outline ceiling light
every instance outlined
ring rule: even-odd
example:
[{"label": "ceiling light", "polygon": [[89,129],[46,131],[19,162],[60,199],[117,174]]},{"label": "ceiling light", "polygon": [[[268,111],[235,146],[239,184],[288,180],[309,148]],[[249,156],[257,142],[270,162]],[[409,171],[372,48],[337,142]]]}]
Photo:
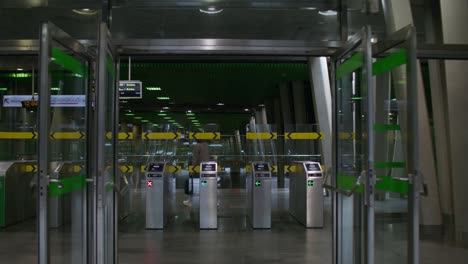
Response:
[{"label": "ceiling light", "polygon": [[9,88],[2,87],[1,89],[0,87],[0,91],[7,91],[8,89]]},{"label": "ceiling light", "polygon": [[317,8],[315,7],[302,7],[299,9],[306,10],[317,10]]},{"label": "ceiling light", "polygon": [[17,71],[23,71],[25,69],[21,68],[17,68]]},{"label": "ceiling light", "polygon": [[196,114],[192,113],[186,113],[187,116],[194,116]]},{"label": "ceiling light", "polygon": [[164,96],[160,97],[157,97],[158,100],[170,100],[170,97]]},{"label": "ceiling light", "polygon": [[216,104],[219,106],[223,106],[225,104],[221,102]]},{"label": "ceiling light", "polygon": [[187,110],[187,113],[192,113],[192,111],[191,110]]},{"label": "ceiling light", "polygon": [[247,108],[245,108],[244,111],[251,111]]},{"label": "ceiling light", "polygon": [[333,10],[328,10],[324,11],[319,11],[318,13],[325,16],[332,16],[337,15],[337,12]]},{"label": "ceiling light", "polygon": [[73,12],[81,15],[93,15],[97,14],[97,10],[95,10],[87,8],[83,8],[81,9],[72,9]]},{"label": "ceiling light", "polygon": [[145,123],[149,122],[149,120],[141,120],[141,122]]},{"label": "ceiling light", "polygon": [[58,87],[51,87],[51,90],[55,91],[59,91],[62,90]]},{"label": "ceiling light", "polygon": [[158,116],[167,116],[167,114],[165,113],[158,113]]},{"label": "ceiling light", "polygon": [[142,119],[142,117],[134,117],[134,119]]},{"label": "ceiling light", "polygon": [[166,116],[162,118],[166,119],[170,119],[172,118],[168,116]]},{"label": "ceiling light", "polygon": [[213,14],[217,14],[222,12],[223,10],[224,9],[219,9],[215,7],[210,7],[206,8],[200,8],[199,11],[203,13],[212,15]]},{"label": "ceiling light", "polygon": [[129,116],[134,116],[134,114],[132,113],[127,113],[124,115]]},{"label": "ceiling light", "polygon": [[257,105],[260,107],[264,107],[266,105],[262,104]]},{"label": "ceiling light", "polygon": [[161,91],[161,88],[159,87],[146,87],[146,90],[153,91]]},{"label": "ceiling light", "polygon": [[167,110],[171,108],[167,106],[166,106],[162,108],[165,110]]},{"label": "ceiling light", "polygon": [[192,116],[190,116],[186,118],[190,119],[196,119],[196,117]]}]

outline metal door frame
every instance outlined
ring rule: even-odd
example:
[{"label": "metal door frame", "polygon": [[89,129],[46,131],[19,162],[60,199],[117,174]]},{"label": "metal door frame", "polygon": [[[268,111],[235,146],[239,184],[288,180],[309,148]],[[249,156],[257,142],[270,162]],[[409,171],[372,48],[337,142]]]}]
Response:
[{"label": "metal door frame", "polygon": [[[333,264],[339,264],[340,254],[340,236],[338,230],[338,223],[342,213],[339,213],[339,195],[353,195],[340,190],[337,184],[338,152],[338,146],[337,141],[339,133],[336,115],[338,107],[337,102],[337,86],[336,71],[339,65],[339,60],[348,56],[352,52],[358,50],[363,53],[362,70],[363,81],[367,88],[367,106],[368,110],[367,125],[367,131],[372,131],[374,120],[374,103],[375,99],[374,90],[374,84],[372,80],[372,66],[371,31],[370,26],[366,26],[359,32],[355,35],[349,38],[348,42],[332,56],[331,70],[332,99],[332,136],[333,167],[331,181],[332,194],[333,230],[333,254],[332,258]],[[367,166],[368,171],[363,175],[365,212],[364,231],[364,237],[363,237],[365,253],[364,255],[365,263],[374,264],[374,187],[375,183],[374,166],[374,141],[372,133],[368,133]],[[357,181],[356,186],[362,184]]]},{"label": "metal door frame", "polygon": [[[117,87],[119,79],[118,64],[118,57],[111,40],[111,35],[106,23],[100,23],[99,27],[98,44],[98,55],[96,65],[96,83],[95,96],[93,106],[94,110],[93,119],[93,131],[97,133],[94,138],[93,154],[92,161],[93,161],[92,170],[94,189],[93,194],[94,198],[93,211],[93,226],[94,230],[93,239],[93,247],[92,262],[97,264],[106,263],[105,246],[106,223],[104,218],[105,214],[106,185],[104,176],[105,166],[103,158],[105,154],[104,148],[106,132],[105,121],[105,100],[106,96],[105,92],[108,84],[107,75],[107,55],[110,53],[114,60],[115,76],[115,86],[113,100],[114,125],[112,133],[113,149],[114,156],[113,169],[115,178],[118,169],[117,156],[117,148],[118,138],[117,134],[118,130],[118,98]],[[118,205],[115,191],[113,191],[114,204],[113,225],[114,238],[113,245],[113,263],[117,263],[117,241]],[[118,190],[119,186],[113,185],[113,190]],[[114,182],[118,184],[116,177]]]},{"label": "metal door frame", "polygon": [[[38,145],[37,149],[38,157],[38,172],[37,176],[38,196],[37,208],[38,220],[38,263],[42,264],[46,264],[50,262],[50,258],[48,218],[48,199],[49,177],[49,157],[50,153],[49,148],[50,120],[50,75],[49,68],[52,46],[52,42],[54,41],[86,59],[90,59],[86,52],[86,48],[81,43],[53,24],[49,22],[41,23],[39,41],[40,41],[39,54],[39,87],[38,92],[39,96],[38,117]],[[86,259],[87,253],[87,245],[84,245],[83,259]],[[83,244],[87,244],[87,232],[84,232]],[[87,220],[84,223],[85,230],[87,230]],[[83,215],[83,219],[87,219],[87,215]],[[85,196],[83,201],[86,205],[86,198]],[[83,213],[86,214],[86,209]]]}]

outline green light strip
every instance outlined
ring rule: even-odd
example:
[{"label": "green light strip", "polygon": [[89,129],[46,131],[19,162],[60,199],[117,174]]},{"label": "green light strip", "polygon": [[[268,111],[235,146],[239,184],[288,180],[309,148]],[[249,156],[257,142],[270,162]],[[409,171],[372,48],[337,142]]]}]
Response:
[{"label": "green light strip", "polygon": [[381,124],[380,124],[374,124],[374,131],[397,131],[401,130],[401,129],[400,125]]},{"label": "green light strip", "polygon": [[402,65],[406,64],[406,49],[402,49],[388,56],[378,60],[377,61],[373,63],[372,72],[373,70],[373,75],[377,75],[394,69]]},{"label": "green light strip", "polygon": [[363,54],[362,52],[358,52],[337,67],[336,72],[336,79],[338,80],[362,67],[363,63]]},{"label": "green light strip", "polygon": [[375,162],[374,164],[375,168],[404,168],[406,167],[406,163],[404,162]]},{"label": "green light strip", "polygon": [[[408,194],[409,190],[409,183],[403,181],[393,180],[391,176],[377,176],[377,178],[382,180],[375,185],[376,189],[403,194]],[[343,174],[337,174],[337,184],[339,188],[347,190],[351,190],[354,186],[356,184],[357,178],[356,176],[352,176]],[[363,190],[363,186],[360,186],[356,192],[361,194]]]},{"label": "green light strip", "polygon": [[52,62],[66,69],[71,71],[76,74],[83,76],[87,74],[87,69],[86,65],[80,62],[76,59],[62,51],[56,48],[52,48],[52,52],[51,54],[53,59]]}]

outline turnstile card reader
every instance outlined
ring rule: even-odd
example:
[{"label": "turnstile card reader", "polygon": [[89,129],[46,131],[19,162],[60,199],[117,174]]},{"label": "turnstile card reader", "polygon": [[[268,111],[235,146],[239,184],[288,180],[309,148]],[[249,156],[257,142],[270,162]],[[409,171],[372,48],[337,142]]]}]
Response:
[{"label": "turnstile card reader", "polygon": [[323,227],[323,212],[324,208],[323,191],[323,172],[319,162],[314,162],[306,161],[304,162],[295,162],[296,169],[294,173],[290,175],[289,196],[290,194],[289,201],[290,203],[289,208],[290,214],[306,227],[309,228],[318,228]]},{"label": "turnstile card reader", "polygon": [[217,208],[217,163],[215,162],[202,162],[200,165],[199,192],[199,224],[200,229],[218,229]]},{"label": "turnstile card reader", "polygon": [[266,162],[253,162],[251,165],[251,172],[246,179],[248,218],[253,228],[258,229],[271,229],[271,205],[272,179],[271,175],[270,164]]},{"label": "turnstile card reader", "polygon": [[167,162],[156,162],[148,164],[145,175],[146,177],[146,229],[163,229],[167,223],[169,216],[169,212],[170,206],[169,201],[169,197],[171,185],[171,175],[167,168]]}]

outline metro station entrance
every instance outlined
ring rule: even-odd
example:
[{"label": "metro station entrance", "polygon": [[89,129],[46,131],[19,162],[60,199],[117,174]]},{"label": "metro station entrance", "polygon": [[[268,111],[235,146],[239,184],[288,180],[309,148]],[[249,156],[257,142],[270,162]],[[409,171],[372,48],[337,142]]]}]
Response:
[{"label": "metro station entrance", "polygon": [[[234,260],[241,253],[243,262],[269,262],[330,260],[334,263],[419,263],[419,196],[425,194],[425,185],[421,177],[418,151],[416,52],[414,27],[404,28],[383,41],[371,43],[371,29],[367,26],[332,55],[332,73],[333,123],[331,135],[326,135],[314,124],[286,124],[282,132],[272,124],[255,122],[267,114],[263,111],[254,112],[244,131],[223,137],[216,126],[210,131],[197,122],[189,121],[193,126],[182,134],[183,125],[174,120],[168,124],[141,124],[136,129],[121,122],[118,93],[120,74],[119,55],[115,50],[109,30],[105,24],[100,24],[98,41],[92,47],[85,46],[52,24],[46,23],[41,26],[39,57],[39,91],[21,99],[26,111],[8,112],[13,120],[16,114],[25,120],[21,126],[9,125],[9,130],[0,134],[2,140],[19,140],[19,144],[1,143],[12,152],[17,148],[33,154],[7,158],[15,161],[0,164],[5,168],[4,181],[9,181],[13,172],[23,177],[20,185],[28,185],[34,194],[20,199],[25,205],[21,216],[13,214],[14,210],[5,210],[1,223],[7,225],[31,219],[37,211],[37,252],[30,253],[32,261],[43,263],[107,263],[132,262],[131,254],[140,254],[141,259],[151,262],[172,259],[215,263],[221,259]],[[319,182],[328,190],[322,192],[324,216],[316,229],[306,229],[289,215],[289,193],[287,185],[298,181],[278,177],[278,171],[305,174],[304,188],[300,188],[295,199]],[[148,206],[145,188],[152,188],[158,181],[151,178],[172,177],[164,182],[164,195],[175,195],[160,203],[184,213],[173,216],[172,223],[131,234],[133,225],[127,224],[119,237],[119,225],[133,216],[129,213],[135,204]],[[218,222],[200,230],[185,222],[193,212],[182,204],[184,181],[191,174],[200,176],[195,181],[198,189],[216,181],[218,188],[211,188],[208,196],[198,195],[198,201],[209,200],[210,215],[215,210]],[[189,164],[190,148],[209,135],[211,147],[218,148],[216,161],[204,162],[199,167]],[[332,138],[333,161],[330,167],[323,166],[322,139],[327,136]],[[252,226],[247,216],[255,208],[268,211],[262,225]],[[252,196],[256,187],[272,202],[254,204]],[[165,120],[168,113],[161,109],[153,114]],[[3,107],[9,104],[15,93],[3,98]],[[233,149],[241,154],[223,153],[220,147]],[[194,120],[191,110],[182,114],[188,120]],[[279,156],[277,150],[282,147],[291,151]],[[227,191],[219,187],[231,181]],[[37,199],[37,208],[27,207]],[[123,160],[121,152],[132,153]],[[316,183],[308,176],[321,178]],[[305,167],[296,170],[298,162]],[[223,179],[230,172],[230,181]],[[178,156],[179,147],[185,152]],[[253,206],[247,207],[244,198]],[[164,164],[161,171],[157,164]]]}]

